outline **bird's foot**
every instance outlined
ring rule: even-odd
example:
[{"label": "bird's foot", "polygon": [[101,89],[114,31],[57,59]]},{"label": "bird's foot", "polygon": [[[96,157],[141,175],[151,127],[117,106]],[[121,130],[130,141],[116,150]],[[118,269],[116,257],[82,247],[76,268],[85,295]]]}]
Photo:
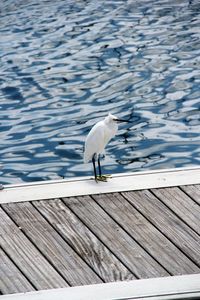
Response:
[{"label": "bird's foot", "polygon": [[112,177],[110,176],[112,175],[98,175],[95,179],[96,182],[100,181],[107,182],[107,179]]}]

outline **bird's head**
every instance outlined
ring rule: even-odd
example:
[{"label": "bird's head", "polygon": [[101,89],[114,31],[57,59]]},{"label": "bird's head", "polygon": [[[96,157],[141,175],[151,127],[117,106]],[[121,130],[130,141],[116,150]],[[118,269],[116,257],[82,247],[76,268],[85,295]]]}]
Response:
[{"label": "bird's head", "polygon": [[107,117],[105,118],[105,122],[108,123],[112,124],[115,123],[113,124],[124,122],[131,122],[128,120],[120,119],[117,117],[109,113]]}]

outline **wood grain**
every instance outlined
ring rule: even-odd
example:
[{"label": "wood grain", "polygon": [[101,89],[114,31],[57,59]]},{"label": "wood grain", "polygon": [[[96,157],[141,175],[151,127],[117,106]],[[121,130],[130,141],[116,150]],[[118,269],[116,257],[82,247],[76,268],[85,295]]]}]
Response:
[{"label": "wood grain", "polygon": [[80,257],[61,237],[54,229],[41,215],[36,209],[30,202],[23,202],[21,203],[16,203],[4,204],[3,206],[6,211],[15,221],[22,229],[33,243],[38,247],[41,252],[48,260],[62,275],[69,284],[73,286],[75,285],[90,284],[98,283],[103,282],[96,274]]},{"label": "wood grain", "polygon": [[155,226],[171,241],[182,251],[200,267],[200,249],[199,245],[200,243],[200,239],[199,235],[194,232],[191,228],[182,221],[156,197],[148,190],[132,192],[126,192],[122,193],[125,198],[129,200],[132,205],[136,208]]},{"label": "wood grain", "polygon": [[171,188],[152,189],[153,193],[164,203],[181,218],[193,229],[199,234],[200,234],[200,206],[188,196],[181,190],[177,187],[169,187]]},{"label": "wood grain", "polygon": [[55,270],[41,254],[33,244],[26,237],[22,232],[20,228],[12,221],[4,211],[0,207],[0,245],[3,249],[15,263],[17,266],[25,275],[34,286],[37,289],[43,289],[63,287],[69,286],[64,280]]},{"label": "wood grain", "polygon": [[90,229],[115,255],[119,259],[139,278],[143,278],[163,276],[167,276],[168,274],[149,254],[145,252],[143,248],[138,245],[116,222],[89,196],[84,196],[86,197],[66,198],[63,199],[66,205],[75,213],[79,216],[79,217]]},{"label": "wood grain", "polygon": [[135,277],[103,244],[102,242],[98,240],[94,234],[77,218],[73,212],[71,212],[61,200],[57,199],[58,200],[41,201],[37,201],[33,203],[37,208],[54,227],[63,237],[70,245],[87,263],[103,280],[105,282],[117,281],[122,280],[128,280],[135,279]]},{"label": "wood grain", "polygon": [[193,199],[200,205],[200,185],[190,185],[186,186],[182,186],[181,189]]},{"label": "wood grain", "polygon": [[122,196],[118,192],[113,194],[99,195],[94,195],[93,197],[97,203],[121,225],[140,245],[172,275],[187,274],[194,273],[200,271],[200,269],[190,260],[176,247],[140,213]]},{"label": "wood grain", "polygon": [[35,289],[21,272],[15,265],[1,248],[0,249],[0,289],[3,294],[14,293],[19,293],[31,291],[34,291]]}]

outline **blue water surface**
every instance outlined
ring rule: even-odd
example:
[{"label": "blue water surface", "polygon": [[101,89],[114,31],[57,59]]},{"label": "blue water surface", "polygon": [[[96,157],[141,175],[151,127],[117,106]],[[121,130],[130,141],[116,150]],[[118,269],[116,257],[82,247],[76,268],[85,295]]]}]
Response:
[{"label": "blue water surface", "polygon": [[92,125],[106,116],[109,111],[121,118],[128,118],[132,123],[120,126],[118,134],[108,145],[105,159],[103,163],[104,172],[111,173],[139,171],[137,170],[167,168],[200,165],[200,1],[172,0],[108,0],[81,0],[77,1],[67,0],[1,0],[0,7],[0,183],[16,183],[26,181],[67,178],[92,174],[92,164],[83,164],[83,146],[85,138]]}]

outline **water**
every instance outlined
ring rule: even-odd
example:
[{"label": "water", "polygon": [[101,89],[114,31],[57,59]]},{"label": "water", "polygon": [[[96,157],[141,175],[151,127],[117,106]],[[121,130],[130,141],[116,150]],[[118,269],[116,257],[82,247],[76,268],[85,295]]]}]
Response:
[{"label": "water", "polygon": [[92,164],[83,164],[83,144],[90,127],[110,112],[121,118],[129,118],[133,123],[120,126],[119,133],[107,148],[107,155],[102,164],[105,172],[111,173],[199,165],[200,161],[200,24],[200,1],[168,0],[118,1],[114,0],[106,1],[30,0],[1,0],[0,7],[0,134],[1,138],[0,151],[0,182],[7,183],[65,178],[92,174]]}]

